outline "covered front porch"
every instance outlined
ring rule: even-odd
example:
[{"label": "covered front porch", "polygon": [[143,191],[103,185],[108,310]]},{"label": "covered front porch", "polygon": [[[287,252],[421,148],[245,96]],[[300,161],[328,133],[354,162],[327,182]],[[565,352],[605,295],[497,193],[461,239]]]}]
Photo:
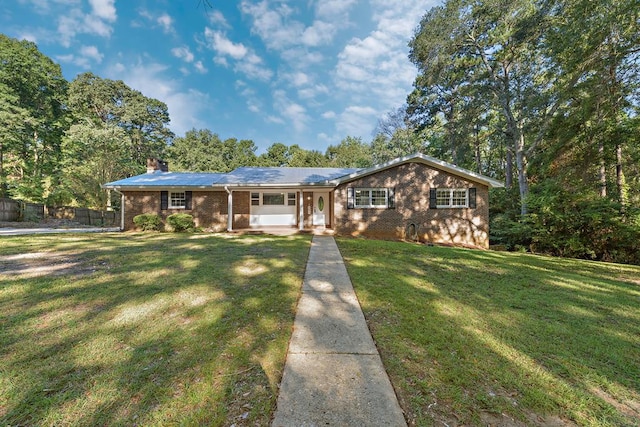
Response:
[{"label": "covered front porch", "polygon": [[298,230],[331,229],[333,217],[333,189],[329,188],[264,188],[233,189],[225,188],[228,196],[228,218],[227,231],[269,229],[273,228]]}]

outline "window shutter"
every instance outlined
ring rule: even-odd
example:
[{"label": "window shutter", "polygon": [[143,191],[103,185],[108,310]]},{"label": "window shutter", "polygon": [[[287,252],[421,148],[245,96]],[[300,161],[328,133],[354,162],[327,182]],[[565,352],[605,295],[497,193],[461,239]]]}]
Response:
[{"label": "window shutter", "polygon": [[469,188],[468,190],[469,208],[475,209],[477,207],[476,198],[476,188]]},{"label": "window shutter", "polygon": [[161,210],[167,210],[168,208],[168,191],[161,191]]},{"label": "window shutter", "polygon": [[352,209],[355,207],[354,188],[350,187],[348,187],[347,190],[347,207],[348,209]]},{"label": "window shutter", "polygon": [[395,209],[395,188],[389,188],[387,189],[388,193],[388,208],[391,209]]},{"label": "window shutter", "polygon": [[186,191],[185,194],[185,210],[191,210],[192,208],[192,191]]},{"label": "window shutter", "polygon": [[437,207],[437,190],[436,188],[432,188],[430,189],[429,204],[429,208],[432,209],[436,209]]}]

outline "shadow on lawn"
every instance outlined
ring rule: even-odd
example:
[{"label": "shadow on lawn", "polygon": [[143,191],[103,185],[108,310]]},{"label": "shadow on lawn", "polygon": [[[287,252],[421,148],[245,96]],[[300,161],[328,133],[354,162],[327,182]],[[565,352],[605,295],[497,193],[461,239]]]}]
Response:
[{"label": "shadow on lawn", "polygon": [[[431,419],[469,424],[487,424],[486,414],[506,414],[535,425],[548,425],[549,419],[538,415],[554,415],[560,424],[634,425],[640,421],[640,286],[636,281],[640,271],[638,267],[492,252],[433,247],[386,242],[374,245],[345,239],[339,242],[370,327],[411,422],[426,424]],[[367,270],[385,264],[384,277],[372,277]]]},{"label": "shadow on lawn", "polygon": [[22,238],[9,252],[33,248],[33,241],[95,266],[95,273],[25,278],[0,276],[0,318],[3,326],[0,335],[2,366],[0,370],[0,425],[67,424],[81,425],[188,424],[220,425],[231,422],[241,425],[267,424],[275,407],[278,387],[309,247],[309,237],[220,237],[205,235],[131,235]]}]

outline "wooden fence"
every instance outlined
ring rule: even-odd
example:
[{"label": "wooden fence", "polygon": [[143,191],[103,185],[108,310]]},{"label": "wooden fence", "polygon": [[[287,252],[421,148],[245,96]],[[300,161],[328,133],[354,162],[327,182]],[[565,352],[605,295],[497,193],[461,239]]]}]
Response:
[{"label": "wooden fence", "polygon": [[11,199],[5,198],[0,198],[0,221],[17,221],[20,216],[20,202]]},{"label": "wooden fence", "polygon": [[119,226],[119,215],[114,211],[101,211],[84,208],[63,207],[55,208],[49,207],[47,209],[49,218],[66,219],[85,225],[112,227]]},{"label": "wooden fence", "polygon": [[84,225],[111,227],[119,226],[119,216],[117,212],[113,211],[101,211],[85,208],[63,207],[47,207],[41,204],[28,203],[10,199],[2,198],[0,201],[0,221],[22,221],[39,222],[50,218],[59,219],[64,219]]}]

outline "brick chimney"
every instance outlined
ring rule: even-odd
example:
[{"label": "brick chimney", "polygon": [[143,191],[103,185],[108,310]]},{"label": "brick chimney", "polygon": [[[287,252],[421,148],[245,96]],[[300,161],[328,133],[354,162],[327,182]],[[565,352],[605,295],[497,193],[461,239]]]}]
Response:
[{"label": "brick chimney", "polygon": [[147,161],[147,173],[153,173],[157,171],[166,172],[168,172],[168,163],[164,161],[157,158],[148,158]]}]

